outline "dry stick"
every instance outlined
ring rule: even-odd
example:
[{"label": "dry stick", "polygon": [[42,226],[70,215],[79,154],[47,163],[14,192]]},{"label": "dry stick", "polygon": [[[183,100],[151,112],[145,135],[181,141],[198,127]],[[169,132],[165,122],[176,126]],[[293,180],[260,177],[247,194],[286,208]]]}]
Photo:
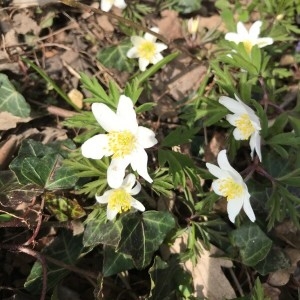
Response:
[{"label": "dry stick", "polygon": [[163,36],[145,27],[140,24],[137,24],[128,19],[118,16],[112,13],[103,11],[75,1],[73,0],[60,0],[58,1],[68,6],[81,9],[89,12],[91,11],[97,14],[104,15],[109,16],[107,17],[113,18],[131,27],[133,27],[138,30],[142,30],[156,37],[166,44],[170,44],[170,42]]}]

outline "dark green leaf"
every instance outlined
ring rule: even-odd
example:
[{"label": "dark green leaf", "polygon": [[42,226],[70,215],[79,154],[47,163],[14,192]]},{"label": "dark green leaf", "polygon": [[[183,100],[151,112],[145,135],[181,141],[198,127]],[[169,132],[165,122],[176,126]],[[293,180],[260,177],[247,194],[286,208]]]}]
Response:
[{"label": "dark green leaf", "polygon": [[162,147],[172,147],[177,145],[181,145],[190,141],[190,140],[200,129],[196,127],[194,128],[188,128],[181,126],[183,127],[178,127],[169,134],[164,138],[161,144]]},{"label": "dark green leaf", "polygon": [[136,112],[137,114],[145,112],[150,110],[154,108],[153,107],[157,105],[156,103],[152,102],[149,102],[145,103],[136,108]]},{"label": "dark green leaf", "polygon": [[171,214],[167,212],[147,211],[142,214],[126,214],[121,220],[123,227],[121,234],[121,238],[117,250],[125,254],[131,255],[135,265],[139,269],[145,268],[151,261],[153,253],[157,250],[162,243],[167,233],[175,226],[175,222]]},{"label": "dark green leaf", "polygon": [[244,225],[237,229],[231,232],[231,237],[233,245],[239,248],[242,261],[245,265],[252,266],[256,265],[257,263],[261,261],[266,257],[270,250],[272,245],[272,241],[268,238],[258,225],[249,223],[248,225]]},{"label": "dark green leaf", "polygon": [[267,139],[267,143],[272,145],[273,144],[287,145],[292,146],[296,146],[300,144],[300,137],[296,137],[295,133],[293,132],[290,132],[286,133],[280,133],[272,137],[268,140]]}]

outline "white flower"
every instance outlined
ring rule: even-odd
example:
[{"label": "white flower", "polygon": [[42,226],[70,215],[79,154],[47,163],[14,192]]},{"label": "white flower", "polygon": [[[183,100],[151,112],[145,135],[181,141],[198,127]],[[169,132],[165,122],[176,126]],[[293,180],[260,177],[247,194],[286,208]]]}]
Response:
[{"label": "white flower", "polygon": [[[141,189],[140,183],[136,181],[136,178],[134,174],[128,174],[125,178],[122,183],[118,188],[114,188],[107,191],[101,196],[96,196],[97,201],[102,204],[107,204],[107,219],[111,220],[115,218],[118,213],[126,212],[132,208],[132,207],[140,211],[145,211],[145,208],[143,204],[131,196],[138,194]],[[136,187],[133,187],[135,184],[136,183]]]},{"label": "white flower", "polygon": [[244,103],[235,95],[236,100],[225,96],[221,96],[219,100],[220,103],[233,113],[226,116],[227,121],[232,125],[236,127],[233,132],[234,138],[237,140],[248,140],[250,136],[250,139],[251,156],[253,160],[254,150],[258,156],[260,161],[262,161],[261,148],[261,142],[260,131],[261,129],[260,120],[252,109]]},{"label": "white flower", "polygon": [[200,19],[199,16],[194,19],[195,18],[190,18],[187,23],[187,27],[188,31],[191,35],[193,40],[195,40],[198,30],[199,26]]},{"label": "white flower", "polygon": [[240,175],[229,163],[226,154],[226,149],[219,152],[217,159],[219,167],[210,163],[206,163],[207,168],[211,174],[218,178],[212,182],[212,187],[213,191],[220,196],[227,197],[227,208],[228,214],[230,221],[234,223],[236,217],[240,211],[242,207],[249,218],[253,223],[256,219],[252,208],[250,202],[250,195],[247,186]]},{"label": "white flower", "polygon": [[[167,48],[167,45],[160,43],[155,43],[157,38],[149,33],[145,33],[144,37],[134,36],[131,37],[131,41],[133,46],[127,53],[127,57],[132,58],[139,58],[139,67],[141,71],[145,71],[146,68],[150,63],[155,64],[160,61],[164,57],[159,53]],[[159,29],[156,26],[150,29],[158,34]]]},{"label": "white flower", "polygon": [[247,30],[242,22],[238,22],[237,25],[237,33],[232,32],[226,33],[225,38],[226,40],[235,42],[236,44],[243,43],[245,48],[248,53],[251,53],[251,50],[254,45],[256,45],[260,48],[273,44],[273,39],[269,37],[260,38],[259,36],[260,32],[260,27],[262,26],[262,22],[260,21],[255,21],[257,22],[253,23],[248,32],[248,30]]},{"label": "white flower", "polygon": [[115,188],[120,186],[125,175],[125,169],[130,163],[133,170],[135,171],[147,181],[152,182],[147,170],[147,165],[148,157],[145,148],[151,147],[157,143],[154,132],[146,127],[138,126],[132,100],[121,94],[116,113],[110,109],[107,105],[100,103],[92,103],[92,111],[97,121],[108,134],[99,134],[87,140],[81,147],[82,155],[88,158],[96,159],[100,159],[104,156],[112,156],[112,160],[107,171],[107,179],[109,186]]},{"label": "white flower", "polygon": [[110,11],[113,5],[121,9],[123,9],[127,6],[124,0],[101,0],[101,10],[106,12]]}]

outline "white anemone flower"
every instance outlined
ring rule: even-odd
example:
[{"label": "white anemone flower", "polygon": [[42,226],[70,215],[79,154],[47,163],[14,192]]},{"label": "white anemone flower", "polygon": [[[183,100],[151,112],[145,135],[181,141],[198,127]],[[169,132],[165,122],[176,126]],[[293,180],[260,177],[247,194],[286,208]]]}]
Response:
[{"label": "white anemone flower", "polygon": [[[160,43],[161,42],[156,43],[156,37],[148,33],[145,33],[144,37],[136,36],[132,36],[131,39],[133,46],[127,53],[127,57],[132,58],[139,58],[139,67],[141,71],[145,71],[147,66],[151,63],[151,64],[155,64],[164,58],[163,57],[160,52],[168,48],[166,44]],[[151,30],[157,33],[159,32],[159,28],[155,27],[152,27]]]},{"label": "white anemone flower", "polygon": [[127,5],[124,0],[101,0],[101,10],[106,12],[110,11],[113,5],[121,9],[124,9]]},{"label": "white anemone flower", "polygon": [[247,186],[243,180],[241,176],[229,163],[226,154],[226,150],[221,150],[218,155],[217,160],[219,167],[210,163],[206,163],[206,166],[211,174],[218,178],[212,182],[212,187],[213,191],[220,196],[227,197],[227,208],[228,214],[230,221],[234,223],[236,217],[239,213],[242,207],[249,218],[253,223],[256,219],[252,208],[250,202],[250,195]]},{"label": "white anemone flower", "polygon": [[151,183],[153,181],[149,176],[147,168],[148,157],[145,148],[151,147],[157,143],[157,139],[155,138],[155,134],[152,130],[142,126],[138,126],[135,111],[133,107],[133,103],[131,99],[121,94],[116,112],[112,111],[108,106],[102,103],[92,103],[92,111],[94,116],[103,129],[109,133],[96,135],[84,142],[81,148],[83,157],[95,159],[100,159],[104,156],[113,156],[107,171],[107,180],[110,187],[115,188],[120,186],[125,175],[125,169],[130,163],[133,170],[135,171],[147,181]]},{"label": "white anemone flower", "polygon": [[96,196],[97,201],[102,204],[107,204],[107,219],[112,220],[115,218],[118,213],[122,213],[127,211],[133,208],[140,211],[145,211],[145,208],[143,204],[131,196],[138,194],[141,189],[141,185],[136,179],[135,174],[128,174],[125,178],[122,183],[118,188],[114,188],[107,191],[101,196]]},{"label": "white anemone flower", "polygon": [[261,141],[260,132],[261,128],[260,121],[258,117],[255,113],[249,106],[244,103],[235,95],[236,100],[225,96],[221,96],[218,103],[220,103],[233,113],[226,116],[227,121],[232,125],[236,127],[233,132],[234,138],[237,140],[248,140],[250,136],[250,139],[251,156],[253,160],[254,150],[258,156],[260,161],[262,161],[261,148]]},{"label": "white anemone flower", "polygon": [[260,29],[262,25],[262,21],[257,21],[252,24],[252,25],[248,31],[242,22],[238,22],[237,25],[237,33],[231,32],[230,32],[225,35],[225,39],[229,41],[232,41],[237,44],[242,43],[243,43],[246,50],[250,55],[251,51],[251,50],[254,45],[256,45],[260,48],[273,44],[273,39],[270,37],[265,37],[259,38],[260,33]]}]

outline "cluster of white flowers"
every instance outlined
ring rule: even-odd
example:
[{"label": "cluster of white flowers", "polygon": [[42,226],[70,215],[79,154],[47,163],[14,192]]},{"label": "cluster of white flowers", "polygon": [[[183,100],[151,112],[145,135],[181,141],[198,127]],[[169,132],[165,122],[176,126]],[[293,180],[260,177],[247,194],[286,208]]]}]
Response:
[{"label": "cluster of white flowers", "polygon": [[[240,175],[229,163],[226,154],[226,150],[219,151],[217,159],[219,167],[209,163],[205,164],[211,174],[218,178],[212,182],[212,190],[219,195],[227,198],[227,209],[229,218],[233,223],[242,206],[246,214],[253,223],[256,219],[250,203],[250,195],[247,186]],[[226,107],[233,114],[229,114],[225,117],[229,123],[235,127],[233,135],[236,140],[247,140],[250,138],[249,142],[251,151],[250,156],[254,158],[255,151],[260,161],[262,161],[260,132],[261,128],[260,120],[253,110],[235,95],[236,100],[225,96],[220,97],[219,103]],[[235,42],[237,44],[242,43],[247,53],[251,54],[252,47],[256,45],[260,48],[273,44],[273,39],[269,37],[260,38],[260,29],[262,25],[262,21],[256,21],[248,31],[242,22],[238,22],[237,27],[237,33],[230,32],[225,35],[226,40]]]},{"label": "cluster of white flowers", "polygon": [[131,165],[132,170],[136,172],[147,181],[151,184],[152,180],[148,173],[147,167],[148,157],[145,149],[151,147],[157,143],[154,132],[148,128],[138,125],[132,100],[124,95],[121,94],[116,112],[112,111],[107,105],[100,103],[92,103],[92,111],[96,120],[108,134],[100,134],[96,135],[84,142],[81,148],[84,157],[95,159],[100,159],[104,156],[111,156],[112,159],[107,171],[107,181],[112,190],[107,191],[103,196],[95,198],[101,203],[108,203],[107,208],[107,218],[111,220],[119,213],[127,211],[132,207],[142,211],[145,209],[143,205],[131,196],[137,194],[141,188],[139,183],[132,189],[136,181],[134,174],[130,174],[124,179],[126,168]]}]

